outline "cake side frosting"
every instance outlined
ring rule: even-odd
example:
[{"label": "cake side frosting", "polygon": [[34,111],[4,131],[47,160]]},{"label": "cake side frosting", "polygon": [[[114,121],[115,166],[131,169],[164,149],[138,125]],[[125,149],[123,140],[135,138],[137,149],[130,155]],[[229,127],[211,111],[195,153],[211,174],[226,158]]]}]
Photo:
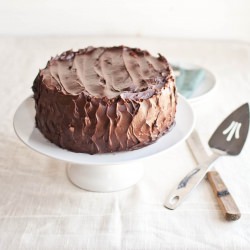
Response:
[{"label": "cake side frosting", "polygon": [[172,70],[164,57],[152,57],[148,52],[121,46],[109,48],[89,48],[75,52],[68,51],[50,60],[45,69],[40,71],[33,85],[34,97],[36,104],[36,122],[37,126],[47,139],[63,148],[76,152],[97,153],[113,152],[137,149],[147,145],[155,141],[163,134],[167,132],[174,122],[177,101],[175,83]]}]

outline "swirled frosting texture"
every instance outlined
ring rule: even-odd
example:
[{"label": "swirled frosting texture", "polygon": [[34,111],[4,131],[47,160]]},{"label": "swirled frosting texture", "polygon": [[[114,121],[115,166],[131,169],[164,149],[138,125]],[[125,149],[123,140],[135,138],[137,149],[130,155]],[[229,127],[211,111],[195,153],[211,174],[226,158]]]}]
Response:
[{"label": "swirled frosting texture", "polygon": [[76,52],[70,51],[65,52],[49,61],[45,69],[40,71],[33,84],[33,89],[36,106],[36,125],[47,139],[61,147],[76,152],[83,152],[91,154],[131,150],[143,147],[153,142],[162,135],[167,132],[174,122],[176,107],[176,95],[175,82],[172,71],[167,61],[163,56],[153,57],[146,51],[120,46],[107,48],[103,47],[97,48],[90,47]]}]

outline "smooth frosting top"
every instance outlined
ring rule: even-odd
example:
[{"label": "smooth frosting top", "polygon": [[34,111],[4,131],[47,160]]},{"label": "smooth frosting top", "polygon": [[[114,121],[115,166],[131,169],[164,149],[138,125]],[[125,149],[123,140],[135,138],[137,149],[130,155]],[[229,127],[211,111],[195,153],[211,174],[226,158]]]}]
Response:
[{"label": "smooth frosting top", "polygon": [[111,99],[120,96],[125,99],[143,98],[148,98],[165,85],[168,79],[172,75],[171,70],[167,61],[164,57],[159,54],[158,57],[153,57],[146,51],[135,48],[130,48],[123,46],[117,47],[98,47],[100,48],[89,47],[75,52],[71,50],[63,53],[59,56],[52,58],[48,63],[45,69],[41,70],[40,75],[42,75],[48,88],[56,88],[66,94],[77,95],[83,92],[88,95],[100,98],[104,97]]}]

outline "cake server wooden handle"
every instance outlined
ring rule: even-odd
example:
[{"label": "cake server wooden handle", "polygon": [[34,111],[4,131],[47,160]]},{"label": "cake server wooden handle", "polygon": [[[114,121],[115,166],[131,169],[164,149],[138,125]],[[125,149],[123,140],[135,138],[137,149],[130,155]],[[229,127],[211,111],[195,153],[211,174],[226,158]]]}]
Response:
[{"label": "cake server wooden handle", "polygon": [[225,218],[229,221],[233,221],[238,220],[241,216],[240,210],[239,209],[236,203],[228,190],[228,189],[217,171],[211,171],[207,173],[208,180],[211,185],[211,186],[216,197],[219,205],[223,213]]},{"label": "cake server wooden handle", "polygon": [[[217,171],[211,171],[207,173],[208,180],[210,184],[211,185],[217,199],[219,205],[226,219],[230,221],[231,220],[235,220],[239,219],[241,215],[239,209],[236,204],[233,198],[229,192],[228,189]],[[204,161],[209,157],[205,149],[198,133],[195,129],[187,140],[187,143],[192,153],[198,164]]]}]

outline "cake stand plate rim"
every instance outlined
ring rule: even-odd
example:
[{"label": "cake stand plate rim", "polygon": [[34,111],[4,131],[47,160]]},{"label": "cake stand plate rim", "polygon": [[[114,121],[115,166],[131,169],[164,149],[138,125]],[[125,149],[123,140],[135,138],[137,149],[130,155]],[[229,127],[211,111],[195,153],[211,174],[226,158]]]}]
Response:
[{"label": "cake stand plate rim", "polygon": [[169,133],[167,133],[160,138],[154,143],[145,147],[131,151],[111,153],[99,154],[92,155],[84,153],[76,153],[61,148],[47,140],[35,126],[35,118],[34,120],[35,113],[33,96],[28,97],[20,104],[15,113],[13,121],[13,126],[16,134],[23,143],[30,148],[44,155],[60,160],[76,164],[89,165],[106,165],[123,164],[132,161],[147,158],[166,151],[173,148],[183,141],[189,136],[193,129],[195,124],[195,116],[191,104],[182,96],[178,93],[178,101],[176,117],[176,124]]}]

